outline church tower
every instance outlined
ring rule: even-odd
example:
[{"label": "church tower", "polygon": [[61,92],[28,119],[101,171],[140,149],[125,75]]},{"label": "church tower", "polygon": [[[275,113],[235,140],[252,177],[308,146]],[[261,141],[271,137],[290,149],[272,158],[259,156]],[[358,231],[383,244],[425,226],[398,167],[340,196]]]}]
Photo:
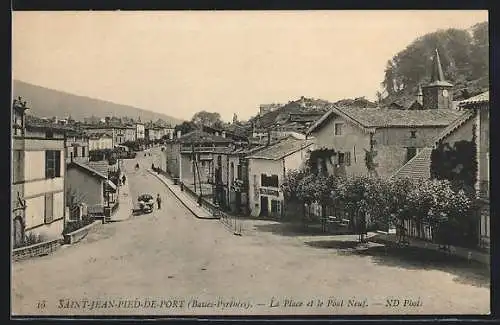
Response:
[{"label": "church tower", "polygon": [[438,50],[436,48],[435,52],[430,83],[422,88],[422,97],[423,105],[424,109],[452,109],[452,97],[451,90],[453,87],[453,85],[445,80],[439,56]]}]

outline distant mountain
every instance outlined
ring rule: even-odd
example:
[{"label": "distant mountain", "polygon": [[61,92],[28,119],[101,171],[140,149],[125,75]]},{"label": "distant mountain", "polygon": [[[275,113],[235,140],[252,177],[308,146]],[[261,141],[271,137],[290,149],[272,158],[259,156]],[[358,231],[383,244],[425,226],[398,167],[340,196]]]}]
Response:
[{"label": "distant mountain", "polygon": [[150,120],[155,121],[161,119],[173,125],[182,123],[181,119],[175,118],[167,115],[146,110],[131,106],[114,103],[107,101],[72,94],[43,87],[31,84],[18,80],[14,80],[13,87],[13,92],[14,98],[21,96],[28,104],[30,108],[29,114],[41,117],[66,117],[71,116],[73,119],[83,121],[84,118],[94,116],[99,118],[103,118],[107,116],[128,117],[136,119],[140,116],[141,121],[145,122]]}]

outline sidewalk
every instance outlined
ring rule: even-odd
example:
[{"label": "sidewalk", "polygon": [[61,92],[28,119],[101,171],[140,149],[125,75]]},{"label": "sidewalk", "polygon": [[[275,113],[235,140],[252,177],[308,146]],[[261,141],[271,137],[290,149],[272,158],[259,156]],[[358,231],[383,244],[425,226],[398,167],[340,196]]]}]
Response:
[{"label": "sidewalk", "polygon": [[118,199],[119,205],[116,212],[111,216],[110,221],[112,222],[123,221],[128,219],[131,217],[133,208],[132,198],[131,197],[129,187],[129,179],[127,178],[126,182],[120,186],[119,191]]},{"label": "sidewalk", "polygon": [[147,171],[158,178],[161,182],[165,184],[167,187],[182,204],[196,217],[200,219],[220,219],[217,217],[212,216],[210,212],[203,208],[198,205],[194,198],[193,198],[188,194],[180,190],[179,186],[174,184],[174,182],[165,176],[152,171],[152,170],[148,169]]},{"label": "sidewalk", "polygon": [[[450,255],[460,257],[469,260],[473,260],[485,264],[490,264],[490,255],[476,250],[460,247],[450,246]],[[437,251],[441,251],[438,244],[428,242],[410,237],[408,238],[410,247],[414,247],[431,250]],[[397,243],[396,235],[383,232],[379,231],[376,236],[369,239],[373,242],[390,243]]]}]

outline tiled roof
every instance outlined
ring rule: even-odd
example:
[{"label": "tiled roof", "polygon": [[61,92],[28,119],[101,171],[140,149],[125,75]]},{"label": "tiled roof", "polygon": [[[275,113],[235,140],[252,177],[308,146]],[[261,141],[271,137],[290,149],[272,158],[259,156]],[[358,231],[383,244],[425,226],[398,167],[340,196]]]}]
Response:
[{"label": "tiled roof", "polygon": [[430,168],[431,160],[432,148],[422,148],[416,156],[411,159],[390,177],[392,178],[404,178],[421,179],[429,179],[431,175],[430,174]]},{"label": "tiled roof", "polygon": [[435,146],[436,145],[446,137],[457,129],[475,115],[473,111],[465,111],[461,116],[449,125],[438,135],[434,141]]},{"label": "tiled roof", "polygon": [[429,109],[425,110],[396,110],[379,108],[370,109],[346,108],[342,109],[344,113],[358,121],[366,127],[391,127],[402,126],[406,127],[411,126],[446,126],[464,113],[448,109],[434,110]]},{"label": "tiled roof", "polygon": [[298,140],[293,137],[289,137],[277,143],[267,147],[255,153],[247,158],[260,159],[277,160],[285,157],[293,153],[310,146],[313,144],[313,140]]},{"label": "tiled roof", "polygon": [[435,126],[447,126],[463,114],[463,112],[450,109],[402,110],[383,108],[370,108],[338,107],[332,105],[331,109],[322,117],[312,125],[308,132],[312,132],[329,120],[330,116],[339,115],[354,122],[360,126],[366,128],[395,127],[412,127]]},{"label": "tiled roof", "polygon": [[179,140],[181,143],[231,143],[232,141],[231,139],[222,137],[223,136],[218,136],[199,130],[195,130],[193,131],[188,133],[180,137]]},{"label": "tiled roof", "polygon": [[460,102],[459,105],[461,107],[473,104],[476,104],[489,102],[489,91],[487,91],[480,94],[467,99]]},{"label": "tiled roof", "polygon": [[99,177],[103,179],[107,179],[107,168],[106,171],[104,173],[100,170],[98,170],[87,164],[78,162],[76,161],[74,161],[70,163],[69,162],[68,167],[75,166],[79,167],[84,170],[88,172],[90,175],[94,176],[94,175]]},{"label": "tiled roof", "polygon": [[108,162],[106,161],[89,161],[87,164],[90,168],[98,172],[102,175],[107,175],[110,168]]}]

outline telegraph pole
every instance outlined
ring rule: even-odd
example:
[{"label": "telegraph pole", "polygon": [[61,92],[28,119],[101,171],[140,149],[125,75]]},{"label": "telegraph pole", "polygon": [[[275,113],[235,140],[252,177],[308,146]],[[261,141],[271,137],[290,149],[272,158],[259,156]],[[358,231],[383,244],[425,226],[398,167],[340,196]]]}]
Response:
[{"label": "telegraph pole", "polygon": [[196,194],[196,178],[195,161],[195,156],[194,143],[192,143],[192,164],[193,174],[194,190]]}]

